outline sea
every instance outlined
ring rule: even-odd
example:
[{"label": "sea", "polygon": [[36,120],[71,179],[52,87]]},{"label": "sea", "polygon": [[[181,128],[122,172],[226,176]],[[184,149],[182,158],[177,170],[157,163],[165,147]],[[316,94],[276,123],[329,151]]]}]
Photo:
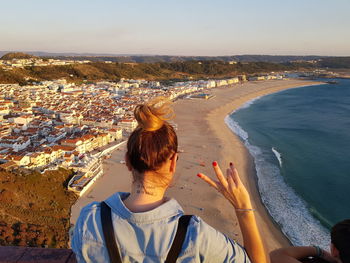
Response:
[{"label": "sea", "polygon": [[316,244],[324,248],[328,248],[330,243],[330,229],[336,223],[344,219],[350,218],[350,79],[335,79],[336,84],[324,84],[290,89],[258,98],[248,102],[240,108],[226,117],[225,121],[232,131],[240,137],[254,159],[259,191],[266,208],[273,219],[280,227],[282,231],[294,245],[305,245]]}]

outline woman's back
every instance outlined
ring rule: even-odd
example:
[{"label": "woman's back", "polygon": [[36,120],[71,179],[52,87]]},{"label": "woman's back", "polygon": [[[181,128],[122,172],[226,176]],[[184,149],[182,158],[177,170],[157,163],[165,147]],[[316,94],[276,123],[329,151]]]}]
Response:
[{"label": "woman's back", "polygon": [[[123,262],[164,262],[167,256],[174,239],[178,224],[178,220],[183,214],[183,210],[176,200],[172,199],[168,200],[161,205],[154,209],[143,213],[133,213],[128,210],[123,203],[123,199],[127,198],[128,193],[116,193],[105,201],[112,208],[112,213],[113,225],[118,246]],[[213,228],[197,217],[193,216],[190,222],[180,255],[177,262],[250,262],[243,248]],[[76,252],[78,260],[84,262],[109,262],[108,253],[105,246],[100,215],[100,203],[94,202],[83,209],[77,222],[74,235],[72,241],[72,248]]]}]

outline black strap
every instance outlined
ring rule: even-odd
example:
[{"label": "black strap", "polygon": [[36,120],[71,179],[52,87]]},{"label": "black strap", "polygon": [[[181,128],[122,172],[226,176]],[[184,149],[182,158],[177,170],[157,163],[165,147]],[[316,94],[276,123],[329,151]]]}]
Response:
[{"label": "black strap", "polygon": [[175,263],[181,251],[184,240],[186,236],[188,226],[192,215],[184,215],[180,217],[176,234],[172,245],[166,259],[165,263]]},{"label": "black strap", "polygon": [[[116,239],[114,234],[114,230],[112,222],[112,216],[111,209],[103,200],[101,203],[101,217],[102,227],[106,245],[111,263],[121,263],[121,257],[116,243]],[[175,263],[181,251],[184,240],[186,236],[188,226],[192,215],[183,215],[179,219],[177,231],[173,242],[166,259],[165,263]]]},{"label": "black strap", "polygon": [[111,263],[122,263],[120,255],[116,242],[113,225],[112,222],[112,216],[111,209],[103,200],[101,203],[101,215],[102,227],[105,240],[106,248],[107,248],[110,260]]}]

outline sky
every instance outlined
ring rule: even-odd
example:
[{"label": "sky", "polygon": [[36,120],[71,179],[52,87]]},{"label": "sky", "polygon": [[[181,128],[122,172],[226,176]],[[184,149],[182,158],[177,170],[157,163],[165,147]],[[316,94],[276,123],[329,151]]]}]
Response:
[{"label": "sky", "polygon": [[35,51],[58,52],[165,55],[208,56],[254,54],[285,55],[315,55],[350,56],[350,0],[180,0],[31,0],[0,0],[0,51]]}]

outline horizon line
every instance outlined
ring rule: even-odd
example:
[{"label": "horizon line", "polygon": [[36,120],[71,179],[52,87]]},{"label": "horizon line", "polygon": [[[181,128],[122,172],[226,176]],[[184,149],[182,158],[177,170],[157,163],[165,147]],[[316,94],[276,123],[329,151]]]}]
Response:
[{"label": "horizon line", "polygon": [[149,54],[127,53],[123,54],[113,53],[108,53],[80,52],[68,51],[66,52],[46,51],[12,50],[0,50],[1,53],[13,53],[17,52],[28,53],[41,53],[45,54],[50,54],[53,56],[63,55],[70,56],[91,56],[95,57],[100,56],[123,57],[132,56],[145,56],[143,57],[152,56],[165,56],[169,57],[173,56],[178,57],[223,57],[246,56],[269,56],[282,57],[286,56],[303,57],[350,57],[350,55],[328,55],[308,54],[306,55],[288,54],[279,55],[275,54],[263,54],[265,53],[258,54],[250,53],[252,54],[247,53],[241,54],[219,55],[197,55],[163,54]]}]

